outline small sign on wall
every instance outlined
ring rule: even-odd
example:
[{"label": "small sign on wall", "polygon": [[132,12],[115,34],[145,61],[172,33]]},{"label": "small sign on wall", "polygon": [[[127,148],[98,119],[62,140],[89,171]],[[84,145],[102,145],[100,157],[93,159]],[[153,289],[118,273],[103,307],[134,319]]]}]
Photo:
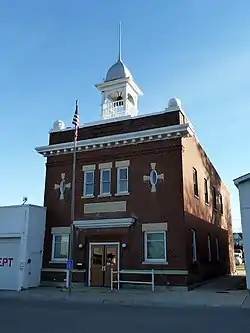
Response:
[{"label": "small sign on wall", "polygon": [[0,256],[0,268],[3,267],[12,267],[12,263],[14,259],[14,258],[5,257],[1,258]]}]

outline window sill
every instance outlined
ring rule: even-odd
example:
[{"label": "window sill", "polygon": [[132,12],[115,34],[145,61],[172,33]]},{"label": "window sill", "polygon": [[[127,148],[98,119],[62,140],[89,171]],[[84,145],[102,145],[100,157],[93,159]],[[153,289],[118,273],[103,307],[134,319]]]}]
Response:
[{"label": "window sill", "polygon": [[111,197],[111,196],[110,192],[109,194],[100,194],[99,193],[98,198],[105,197]]},{"label": "window sill", "polygon": [[86,195],[82,196],[81,195],[81,199],[86,199],[93,198],[96,196],[92,195],[84,196]]},{"label": "window sill", "polygon": [[66,264],[67,262],[67,260],[65,259],[59,260],[61,259],[54,259],[48,262],[51,264]]},{"label": "window sill", "polygon": [[157,265],[168,265],[168,262],[166,261],[145,261],[141,263],[144,265],[150,264]]},{"label": "window sill", "polygon": [[209,203],[205,202],[205,205],[209,207]]},{"label": "window sill", "polygon": [[197,199],[199,199],[199,196],[194,194],[194,197]]},{"label": "window sill", "polygon": [[115,196],[127,196],[131,194],[128,192],[121,193],[123,192],[119,193],[116,193]]}]

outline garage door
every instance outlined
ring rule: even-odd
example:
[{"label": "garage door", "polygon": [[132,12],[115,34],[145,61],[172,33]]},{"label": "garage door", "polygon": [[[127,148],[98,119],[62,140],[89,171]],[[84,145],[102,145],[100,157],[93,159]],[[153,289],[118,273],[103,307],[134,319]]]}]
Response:
[{"label": "garage door", "polygon": [[18,276],[20,268],[19,265],[20,238],[0,238],[0,290],[18,290]]}]

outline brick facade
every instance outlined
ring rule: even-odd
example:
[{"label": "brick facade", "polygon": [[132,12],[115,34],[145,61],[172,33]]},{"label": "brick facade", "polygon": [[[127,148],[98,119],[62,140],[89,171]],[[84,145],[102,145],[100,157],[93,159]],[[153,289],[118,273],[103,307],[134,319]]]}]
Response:
[{"label": "brick facade", "polygon": [[[130,228],[117,228],[76,230],[74,249],[75,281],[87,283],[88,279],[89,259],[89,243],[110,242],[126,243],[126,248],[120,247],[120,268],[137,270],[144,269],[155,269],[159,271],[155,281],[157,285],[188,285],[218,275],[232,272],[234,268],[232,253],[233,248],[229,193],[195,137],[180,138],[176,137],[172,139],[147,142],[138,144],[113,146],[109,148],[77,152],[76,173],[76,187],[75,220],[91,220],[128,218],[133,217],[136,221]],[[51,229],[57,227],[68,227],[70,223],[71,190],[66,188],[64,200],[59,200],[58,190],[54,190],[54,184],[59,184],[61,173],[65,173],[66,182],[71,182],[72,172],[72,153],[47,156],[45,191],[44,203],[47,208],[47,216],[42,278],[46,280],[61,281],[65,278],[65,273],[58,273],[49,269],[58,268],[65,269],[65,264],[51,262],[52,240]],[[80,128],[79,133],[79,140],[122,134],[187,123],[187,120],[181,111],[162,113],[143,117]],[[167,263],[161,264],[143,263],[145,251],[142,224],[159,223],[167,222]],[[129,195],[116,196],[116,187],[117,175],[115,162],[129,160]],[[98,197],[99,191],[100,175],[98,164],[112,161],[111,182],[111,197]],[[84,213],[84,205],[91,203],[111,203],[116,202],[126,201],[126,210],[121,212],[91,213]],[[94,198],[82,198],[83,192],[83,174],[82,167],[88,165],[96,165],[95,176]],[[53,145],[73,141],[73,129],[50,134],[49,144]],[[149,175],[151,168],[151,163],[156,163],[157,174],[164,174],[164,180],[159,180],[156,186],[156,192],[151,192],[151,186],[149,182],[143,180],[143,175]],[[211,189],[214,185],[217,195],[222,194],[223,206],[223,215],[218,205],[216,212],[212,207]],[[192,254],[190,229],[195,229],[197,237],[197,262],[192,263]],[[197,169],[199,196],[195,197],[193,193],[193,168]],[[205,177],[209,181],[209,203],[205,204],[203,183]],[[209,233],[211,237],[211,247],[212,261],[208,262],[208,246],[207,239]],[[220,255],[217,259],[215,240],[218,236]],[[134,278],[139,279],[145,278],[139,275]],[[84,245],[80,249],[79,244]]]}]

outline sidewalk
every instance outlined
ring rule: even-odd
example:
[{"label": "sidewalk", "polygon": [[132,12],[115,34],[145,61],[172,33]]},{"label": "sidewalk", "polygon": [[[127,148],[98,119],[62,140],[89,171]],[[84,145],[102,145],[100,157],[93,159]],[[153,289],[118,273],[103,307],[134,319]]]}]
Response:
[{"label": "sidewalk", "polygon": [[70,295],[69,293],[56,288],[48,287],[42,287],[19,292],[0,291],[0,301],[6,299],[12,299],[26,301],[28,300],[64,302],[78,302],[87,304],[92,303],[98,304],[99,303],[136,306],[173,307],[185,307],[189,306],[198,307],[219,307],[250,308],[250,299],[249,292],[245,291],[230,291],[226,293],[220,293],[209,290],[195,290],[187,292],[185,291],[172,291],[160,292],[121,290],[112,292],[109,290],[91,289],[87,288],[81,291],[73,291]]}]

